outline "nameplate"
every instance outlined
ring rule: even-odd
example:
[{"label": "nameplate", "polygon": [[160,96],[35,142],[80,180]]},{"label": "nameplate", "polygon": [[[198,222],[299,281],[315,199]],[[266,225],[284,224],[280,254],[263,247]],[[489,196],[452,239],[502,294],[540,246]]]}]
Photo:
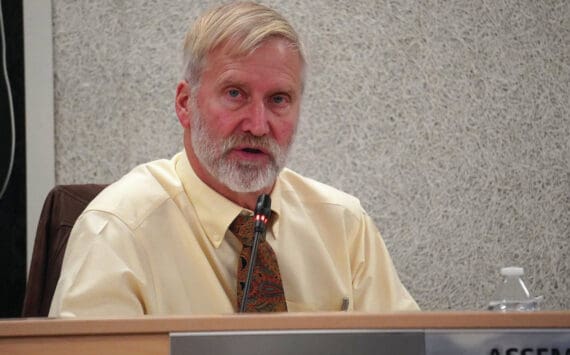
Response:
[{"label": "nameplate", "polygon": [[570,355],[570,330],[540,329],[511,330],[505,329],[486,329],[484,330],[426,330],[425,334],[426,348],[426,355],[445,355],[450,354],[473,355]]},{"label": "nameplate", "polygon": [[274,355],[348,355],[352,354],[365,355],[392,355],[396,354],[417,355],[424,355],[424,331],[349,330],[323,330],[307,331],[246,331],[170,333],[170,355],[265,355],[269,354]]},{"label": "nameplate", "polygon": [[170,355],[270,355],[353,355],[392,355],[396,354],[415,355],[570,355],[570,329],[531,329],[517,330],[513,329],[457,330],[367,330],[355,329],[351,330],[306,330],[284,331],[241,331],[170,333]]}]

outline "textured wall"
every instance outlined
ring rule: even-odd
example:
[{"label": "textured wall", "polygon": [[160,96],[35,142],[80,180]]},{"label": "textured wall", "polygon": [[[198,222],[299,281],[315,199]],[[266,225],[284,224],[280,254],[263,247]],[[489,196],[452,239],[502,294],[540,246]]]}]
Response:
[{"label": "textured wall", "polygon": [[[513,264],[525,266],[530,291],[545,295],[547,309],[570,309],[570,103],[570,1],[494,0],[458,1],[300,0],[266,2],[287,16],[306,40],[311,64],[301,123],[290,166],[298,171],[358,196],[384,235],[402,279],[424,309],[481,309],[486,305],[498,280],[498,267]],[[181,133],[173,108],[174,90],[179,76],[181,39],[191,19],[218,1],[53,0],[55,45],[56,169],[58,183],[112,182],[140,162],[170,156],[182,148]]]}]

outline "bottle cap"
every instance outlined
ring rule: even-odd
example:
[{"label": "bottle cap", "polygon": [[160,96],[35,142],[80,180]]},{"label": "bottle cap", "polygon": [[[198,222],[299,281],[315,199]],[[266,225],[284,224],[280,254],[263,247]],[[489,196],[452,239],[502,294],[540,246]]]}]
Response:
[{"label": "bottle cap", "polygon": [[503,276],[520,276],[524,275],[524,269],[521,267],[503,267],[502,269],[501,267],[500,274]]}]

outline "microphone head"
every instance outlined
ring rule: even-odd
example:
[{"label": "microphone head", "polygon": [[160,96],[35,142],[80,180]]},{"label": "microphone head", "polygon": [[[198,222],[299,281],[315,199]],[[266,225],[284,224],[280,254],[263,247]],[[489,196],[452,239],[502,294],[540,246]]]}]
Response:
[{"label": "microphone head", "polygon": [[271,201],[270,196],[266,194],[263,194],[258,197],[255,210],[255,214],[256,216],[260,215],[264,216],[267,220],[270,218],[271,212]]}]

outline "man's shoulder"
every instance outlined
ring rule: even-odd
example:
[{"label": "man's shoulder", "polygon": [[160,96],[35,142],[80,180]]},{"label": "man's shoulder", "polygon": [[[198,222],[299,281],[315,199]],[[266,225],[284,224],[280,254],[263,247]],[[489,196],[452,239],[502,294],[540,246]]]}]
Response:
[{"label": "man's shoulder", "polygon": [[310,178],[304,176],[290,169],[284,168],[280,175],[280,180],[283,197],[287,199],[294,198],[303,204],[308,205],[336,206],[350,211],[355,214],[361,214],[362,208],[359,199],[334,187]]},{"label": "man's shoulder", "polygon": [[87,207],[84,212],[96,211],[110,214],[118,218],[132,230],[163,204],[183,191],[182,183],[176,173],[174,160],[162,159],[139,165],[115,182],[106,187]]}]

